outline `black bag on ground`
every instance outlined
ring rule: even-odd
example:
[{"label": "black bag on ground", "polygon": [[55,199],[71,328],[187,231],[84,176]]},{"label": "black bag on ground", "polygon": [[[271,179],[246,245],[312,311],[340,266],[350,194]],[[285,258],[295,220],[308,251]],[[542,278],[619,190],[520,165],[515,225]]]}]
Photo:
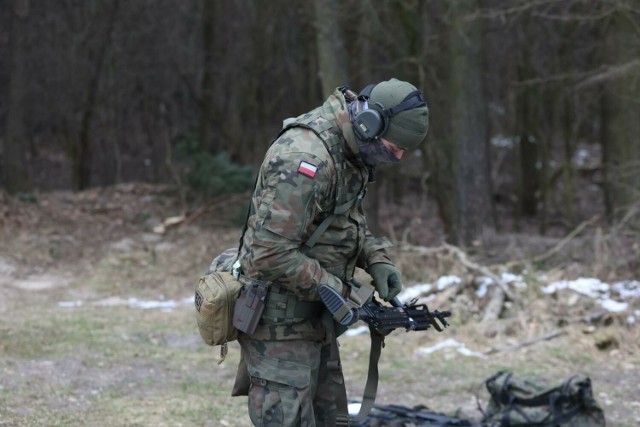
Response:
[{"label": "black bag on ground", "polygon": [[482,411],[484,415],[482,422],[484,427],[598,427],[605,426],[605,418],[602,410],[593,397],[591,382],[588,377],[576,375],[557,386],[551,387],[544,386],[516,377],[511,372],[500,371],[485,381],[485,386],[491,396],[486,408]]}]

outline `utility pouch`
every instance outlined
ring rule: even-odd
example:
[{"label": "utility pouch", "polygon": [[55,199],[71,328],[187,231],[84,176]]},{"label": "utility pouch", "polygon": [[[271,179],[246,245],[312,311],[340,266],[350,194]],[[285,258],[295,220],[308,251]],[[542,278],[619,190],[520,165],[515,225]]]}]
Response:
[{"label": "utility pouch", "polygon": [[270,283],[268,282],[256,280],[247,280],[240,292],[240,296],[236,302],[234,310],[233,323],[235,328],[245,333],[250,334],[254,333],[265,309]]}]

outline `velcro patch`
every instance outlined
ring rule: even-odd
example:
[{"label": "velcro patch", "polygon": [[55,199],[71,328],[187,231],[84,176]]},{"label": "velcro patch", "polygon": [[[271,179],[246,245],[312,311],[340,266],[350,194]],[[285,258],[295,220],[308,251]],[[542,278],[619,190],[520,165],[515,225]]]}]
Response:
[{"label": "velcro patch", "polygon": [[298,168],[298,172],[312,178],[314,177],[316,173],[318,168],[314,165],[304,161],[302,161],[299,166]]}]

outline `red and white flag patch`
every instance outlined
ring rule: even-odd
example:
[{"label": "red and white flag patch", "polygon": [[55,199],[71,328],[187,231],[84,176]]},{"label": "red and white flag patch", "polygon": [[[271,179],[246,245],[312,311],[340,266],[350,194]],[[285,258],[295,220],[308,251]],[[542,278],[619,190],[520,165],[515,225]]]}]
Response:
[{"label": "red and white flag patch", "polygon": [[314,177],[316,173],[318,168],[314,165],[304,161],[302,161],[299,166],[298,168],[298,172],[312,178]]}]

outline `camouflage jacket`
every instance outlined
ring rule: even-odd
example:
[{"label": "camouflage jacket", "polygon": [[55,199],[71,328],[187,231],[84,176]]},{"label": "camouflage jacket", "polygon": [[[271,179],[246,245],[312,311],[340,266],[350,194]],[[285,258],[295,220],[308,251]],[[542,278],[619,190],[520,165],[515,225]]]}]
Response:
[{"label": "camouflage jacket", "polygon": [[[327,284],[341,291],[343,282],[352,278],[356,267],[365,268],[375,262],[391,263],[384,248],[391,245],[387,238],[374,238],[367,230],[365,217],[360,203],[369,181],[369,170],[359,159],[344,96],[338,90],[320,107],[299,117],[282,132],[269,149],[261,166],[251,204],[249,217],[240,255],[241,271],[245,276],[272,282],[302,301],[319,301],[317,285]],[[328,228],[318,235],[315,244],[311,247],[305,244],[324,220],[342,206],[351,207],[344,213],[333,217]]]}]

